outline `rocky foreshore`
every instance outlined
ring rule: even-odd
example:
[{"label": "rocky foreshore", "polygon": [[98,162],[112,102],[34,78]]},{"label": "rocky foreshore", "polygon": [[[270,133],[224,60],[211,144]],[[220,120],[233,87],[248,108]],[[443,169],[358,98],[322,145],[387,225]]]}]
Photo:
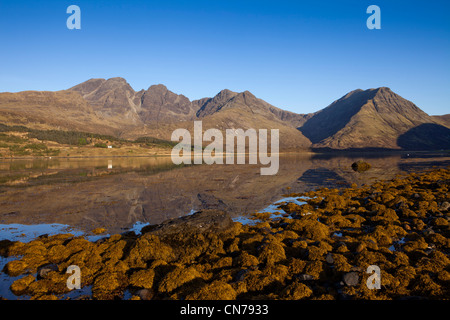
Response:
[{"label": "rocky foreshore", "polygon": [[[195,299],[408,299],[450,299],[450,226],[450,202],[449,198],[450,168],[418,173],[364,186],[336,189],[320,189],[313,192],[287,195],[303,200],[306,204],[285,203],[280,205],[280,214],[262,213],[254,214],[255,224],[234,223],[225,212],[216,210],[199,212],[193,215],[154,226],[145,227],[140,235],[133,233],[117,234],[94,242],[68,234],[49,236],[44,235],[28,243],[0,240],[0,254],[4,257],[17,257],[5,265],[3,272],[12,277],[17,277],[9,289],[17,296],[25,295],[35,299],[67,299],[68,288],[67,281],[71,274],[66,272],[69,266],[79,266],[81,288],[90,288],[79,299]],[[368,271],[369,266],[379,268],[381,280]],[[370,285],[380,280],[379,289]]]}]

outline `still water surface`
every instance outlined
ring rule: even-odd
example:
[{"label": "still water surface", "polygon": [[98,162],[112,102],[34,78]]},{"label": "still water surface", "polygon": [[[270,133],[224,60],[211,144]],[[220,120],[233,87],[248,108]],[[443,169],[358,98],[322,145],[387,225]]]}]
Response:
[{"label": "still water surface", "polygon": [[[271,176],[260,176],[259,165],[208,165],[174,166],[169,157],[147,157],[75,159],[0,160],[0,239],[27,241],[43,233],[53,234],[64,232],[89,235],[90,230],[99,227],[106,228],[109,235],[130,230],[138,231],[143,225],[159,223],[167,219],[179,217],[204,209],[217,209],[226,211],[236,220],[245,222],[247,215],[258,211],[276,210],[277,203],[285,198],[286,194],[302,192],[324,187],[344,187],[354,183],[358,185],[368,184],[378,180],[390,179],[400,174],[450,165],[450,154],[352,154],[326,155],[293,154],[281,156],[278,174]],[[354,172],[350,166],[355,160],[365,160],[372,165],[371,169],[362,173]]]}]

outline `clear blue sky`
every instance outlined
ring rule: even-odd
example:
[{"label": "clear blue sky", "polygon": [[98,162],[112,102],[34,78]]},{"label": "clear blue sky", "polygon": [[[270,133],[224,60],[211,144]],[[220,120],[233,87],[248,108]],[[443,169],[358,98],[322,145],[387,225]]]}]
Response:
[{"label": "clear blue sky", "polygon": [[[0,91],[45,90],[58,90],[65,89],[91,78],[124,77],[135,90],[146,89],[153,84],[163,83],[172,91],[183,94],[192,100],[213,95],[225,88],[235,91],[249,90],[258,97],[278,107],[300,113],[317,111],[351,90],[387,86],[405,98],[412,101],[429,114],[450,113],[450,1],[382,1],[378,0],[330,1],[247,1],[243,0],[165,1],[88,1],[74,0],[41,1],[1,0],[0,5]],[[66,28],[67,6],[75,4],[81,8],[81,30],[70,30]],[[381,8],[381,30],[370,30],[366,27],[367,7],[373,3]]]}]

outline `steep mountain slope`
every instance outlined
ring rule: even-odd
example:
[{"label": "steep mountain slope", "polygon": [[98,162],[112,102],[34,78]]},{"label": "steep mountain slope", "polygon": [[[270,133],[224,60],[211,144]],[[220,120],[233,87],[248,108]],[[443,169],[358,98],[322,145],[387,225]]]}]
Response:
[{"label": "steep mountain slope", "polygon": [[357,148],[378,148],[399,149],[403,147],[398,143],[399,137],[414,128],[426,123],[436,124],[433,118],[428,115],[411,102],[401,97],[385,87],[374,89],[356,90],[349,93],[326,108],[318,112],[301,127],[298,129],[313,142],[313,147],[320,148],[344,149]]},{"label": "steep mountain slope", "polygon": [[[302,121],[305,115],[300,115],[279,109],[256,97],[248,91],[240,93],[227,93],[229,99],[224,104],[222,99],[216,99],[222,92],[201,108],[197,114],[202,121],[204,127],[215,127],[221,130],[242,128],[243,129],[278,129],[280,134],[279,138],[280,148],[284,150],[297,149],[304,149],[310,147],[311,143],[301,132],[296,129],[296,125]],[[204,112],[208,108],[211,110],[206,116]],[[217,100],[221,102],[213,104],[213,102],[218,102]]]},{"label": "steep mountain slope", "polygon": [[304,123],[309,117],[308,115],[298,114],[277,108],[261,99],[259,99],[250,92],[246,91],[238,93],[225,89],[220,92],[213,98],[205,99],[194,101],[199,105],[199,109],[196,114],[198,118],[203,118],[223,110],[238,108],[247,110],[254,115],[259,114],[263,115],[268,118],[278,121],[282,121],[294,127],[298,127]]},{"label": "steep mountain slope", "polygon": [[152,85],[146,90],[135,92],[125,79],[117,77],[108,79],[91,79],[69,89],[71,91],[79,92],[94,108],[97,114],[110,119],[121,120],[130,124],[138,125],[149,124],[157,124],[161,122],[170,122],[193,119],[198,108],[199,107],[194,104],[185,96],[176,94],[170,91],[163,85]]},{"label": "steep mountain slope", "polygon": [[143,136],[150,136],[170,140],[172,132],[179,127],[193,130],[193,120],[203,120],[203,129],[216,128],[221,130],[225,137],[225,129],[280,129],[280,149],[285,150],[308,148],[311,144],[296,127],[305,122],[308,117],[279,109],[256,97],[248,91],[238,93],[227,90],[223,90],[213,97],[191,101],[183,95],[171,92],[163,85],[152,85],[146,90],[136,91],[121,77],[107,79],[90,79],[67,90],[55,92],[24,92],[0,94],[0,122],[7,124],[19,124],[42,129],[61,129],[87,131],[109,134],[131,139]]},{"label": "steep mountain slope", "polygon": [[116,120],[134,123],[139,123],[140,121],[138,114],[141,105],[140,96],[142,93],[136,93],[130,85],[122,78],[117,77],[106,80],[104,79],[91,79],[69,89],[67,91],[72,91],[79,92],[84,99],[93,107],[97,114],[105,118],[119,118]]},{"label": "steep mountain slope", "polygon": [[433,116],[432,117],[436,122],[441,124],[449,128],[450,128],[450,114],[445,114],[447,115]]},{"label": "steep mountain slope", "polygon": [[139,114],[141,121],[146,124],[156,124],[170,122],[174,122],[186,120],[194,120],[197,109],[197,106],[191,102],[188,98],[183,95],[170,92],[164,85],[160,84],[151,86],[147,91],[144,91],[141,97],[141,107]]},{"label": "steep mountain slope", "polygon": [[[229,90],[223,90],[212,98],[205,98],[193,101],[191,105],[198,107],[195,118],[183,121],[183,117],[177,117],[178,121],[163,121],[158,123],[158,125],[146,125],[143,132],[141,127],[133,130],[128,133],[129,136],[148,135],[163,139],[169,140],[173,131],[178,128],[184,128],[193,133],[193,120],[201,120],[203,125],[203,131],[212,128],[221,130],[224,137],[227,129],[242,129],[246,130],[252,128],[256,130],[261,129],[279,129],[280,137],[280,149],[284,150],[305,149],[311,145],[310,141],[297,130],[295,125],[301,122],[304,116],[293,113],[276,108],[256,97],[248,91],[240,93],[233,92]],[[283,121],[281,117],[287,118],[291,121]]]},{"label": "steep mountain slope", "polygon": [[176,94],[170,91],[163,85],[154,85],[145,90],[135,92],[124,78],[112,78],[107,80],[103,79],[91,79],[70,89],[79,92],[95,109],[98,114],[112,121],[131,119],[127,124],[130,126],[122,135],[127,138],[134,138],[139,136],[148,135],[163,139],[170,140],[172,132],[179,127],[193,130],[193,120],[203,120],[203,129],[214,128],[221,129],[224,135],[226,129],[248,128],[261,129],[280,129],[280,146],[284,149],[308,148],[311,143],[295,128],[304,123],[308,117],[279,109],[256,97],[248,91],[238,93],[226,89],[221,91],[214,97],[191,101],[183,95]]},{"label": "steep mountain slope", "polygon": [[120,129],[116,127],[113,123],[97,115],[93,107],[77,92],[65,91],[48,92],[44,91],[23,91],[25,92],[11,93],[5,92],[0,94],[0,123],[11,125],[21,125],[38,129],[64,129],[80,131],[86,131],[98,133],[115,135],[119,133]]}]

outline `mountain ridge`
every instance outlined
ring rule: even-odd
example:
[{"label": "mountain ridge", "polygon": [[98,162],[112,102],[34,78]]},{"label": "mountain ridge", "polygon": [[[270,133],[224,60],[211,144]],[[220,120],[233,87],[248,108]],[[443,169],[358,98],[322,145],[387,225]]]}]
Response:
[{"label": "mountain ridge", "polygon": [[399,137],[409,130],[426,123],[439,125],[434,118],[427,114],[410,101],[403,98],[387,87],[379,87],[381,88],[363,90],[359,89],[350,92],[318,112],[299,129],[307,137],[311,140],[314,148],[344,149],[373,148],[402,149],[398,142]]},{"label": "mountain ridge", "polygon": [[[410,101],[403,98],[387,87],[354,90],[347,93],[324,108],[314,113],[299,114],[278,108],[255,96],[250,91],[236,92],[226,89],[219,91],[215,96],[192,100],[183,95],[172,92],[163,84],[152,85],[136,92],[124,78],[116,77],[108,79],[92,78],[65,90],[57,91],[24,91],[16,93],[0,93],[0,123],[27,125],[41,129],[91,130],[96,133],[109,134],[126,138],[135,138],[141,136],[151,136],[162,139],[170,140],[172,131],[180,127],[192,129],[193,120],[202,120],[205,128],[217,128],[224,130],[231,128],[280,129],[280,150],[307,149],[328,149],[337,150],[375,148],[381,148],[397,150],[413,145],[404,139],[419,141],[422,149],[427,146],[426,139],[432,138],[434,132],[445,135],[437,144],[430,143],[430,147],[447,146],[446,130],[450,130],[450,115],[430,116]],[[420,125],[422,129],[407,133]]]}]

